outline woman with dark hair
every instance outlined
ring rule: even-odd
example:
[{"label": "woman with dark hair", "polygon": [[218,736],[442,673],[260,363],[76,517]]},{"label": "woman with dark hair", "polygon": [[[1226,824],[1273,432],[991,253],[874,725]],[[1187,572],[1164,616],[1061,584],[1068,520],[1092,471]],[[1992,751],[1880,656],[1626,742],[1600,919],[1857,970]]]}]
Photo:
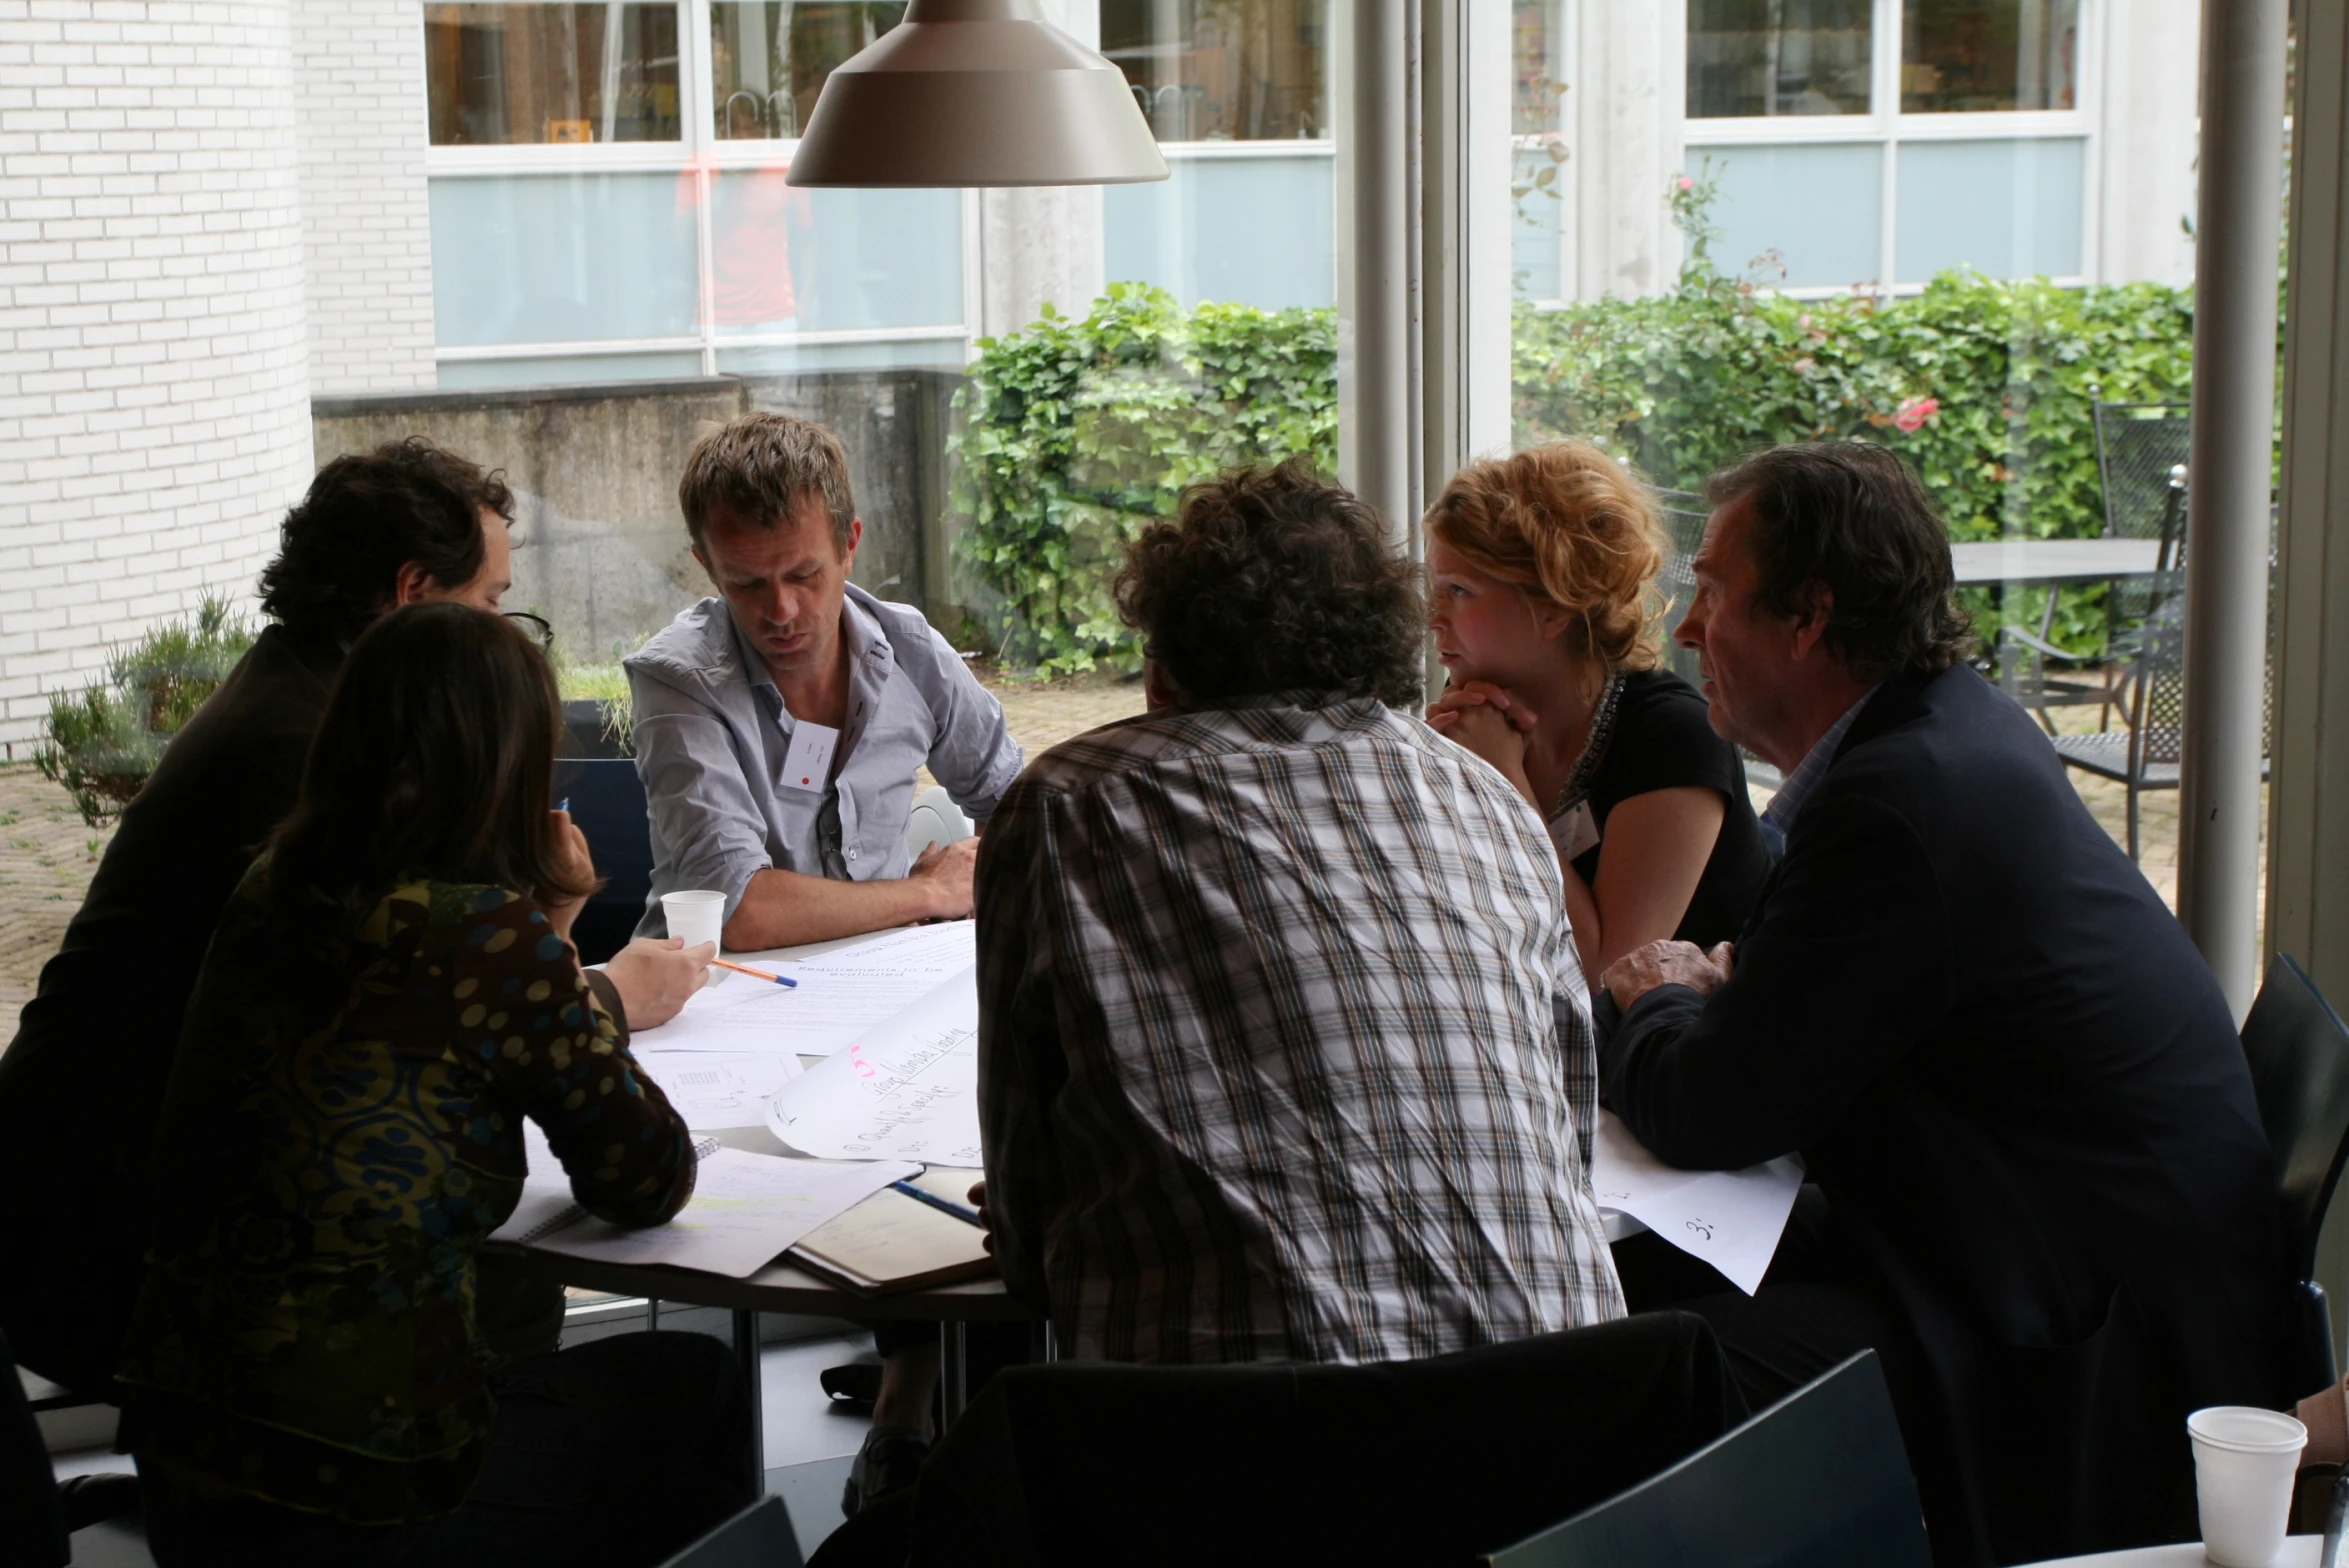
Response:
[{"label": "woman with dark hair", "polygon": [[292,813],[231,898],[200,974],[165,1101],[149,1263],[121,1373],[159,1563],[494,1563],[586,1557],[609,1564],[657,1562],[753,1496],[746,1410],[725,1347],[701,1335],[634,1335],[524,1360],[493,1374],[474,1311],[476,1249],[515,1207],[526,1165],[522,1122],[537,1121],[587,1209],[621,1225],[666,1222],[691,1195],[695,1162],[685,1125],[628,1053],[625,1027],[588,988],[566,934],[595,877],[583,836],[547,804],[560,708],[545,659],[511,622],[459,603],[396,610],[359,638],[336,683]]}]

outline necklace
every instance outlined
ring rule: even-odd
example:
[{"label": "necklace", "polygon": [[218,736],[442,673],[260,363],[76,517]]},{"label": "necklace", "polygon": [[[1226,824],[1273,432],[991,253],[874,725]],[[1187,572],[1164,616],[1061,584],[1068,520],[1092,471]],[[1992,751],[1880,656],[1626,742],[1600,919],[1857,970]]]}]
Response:
[{"label": "necklace", "polygon": [[1624,684],[1624,676],[1619,672],[1610,677],[1595,706],[1585,744],[1557,797],[1550,816],[1553,820],[1564,815],[1585,798],[1590,774],[1602,758],[1612,730]]}]

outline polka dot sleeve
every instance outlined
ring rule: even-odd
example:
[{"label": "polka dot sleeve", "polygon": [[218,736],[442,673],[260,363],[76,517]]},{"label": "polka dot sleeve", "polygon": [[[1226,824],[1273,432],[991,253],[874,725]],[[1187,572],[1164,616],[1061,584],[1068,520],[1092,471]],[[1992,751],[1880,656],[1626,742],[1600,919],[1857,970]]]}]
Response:
[{"label": "polka dot sleeve", "polygon": [[593,994],[568,943],[554,931],[536,902],[497,888],[478,890],[458,932],[454,970],[457,1043],[544,1129],[580,1203],[599,1218],[630,1226],[663,1223],[682,1208],[692,1192],[695,1167],[689,1132],[658,1086],[642,1072],[623,1042],[622,1030]]}]

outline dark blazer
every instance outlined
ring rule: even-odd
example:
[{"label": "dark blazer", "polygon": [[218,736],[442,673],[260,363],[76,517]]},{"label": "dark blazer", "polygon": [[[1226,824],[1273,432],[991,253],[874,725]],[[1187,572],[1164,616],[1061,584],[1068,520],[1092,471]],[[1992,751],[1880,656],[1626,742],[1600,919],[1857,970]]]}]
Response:
[{"label": "dark blazer", "polygon": [[1629,1010],[1602,1053],[1602,1097],[1659,1158],[1687,1168],[1737,1168],[1799,1149],[1872,1287],[1915,1332],[1938,1411],[1907,1426],[1940,1553],[2008,1561],[2137,1544],[2193,1532],[2188,1411],[2215,1403],[2282,1405],[2312,1390],[2284,1387],[2283,1258],[2266,1141],[2226,1001],[2182,928],[2078,799],[2045,737],[2019,708],[1966,667],[1886,682],[1865,706],[1802,809],[1737,948],[1733,978],[1707,1000],[1677,985],[1648,993]]}]

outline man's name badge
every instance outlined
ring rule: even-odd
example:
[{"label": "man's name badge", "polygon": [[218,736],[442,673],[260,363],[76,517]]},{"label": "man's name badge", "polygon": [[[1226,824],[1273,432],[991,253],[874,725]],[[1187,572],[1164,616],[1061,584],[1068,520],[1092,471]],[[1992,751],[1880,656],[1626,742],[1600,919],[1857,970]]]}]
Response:
[{"label": "man's name badge", "polygon": [[818,792],[827,788],[831,764],[840,736],[840,730],[800,720],[795,722],[784,763],[780,782],[783,787]]}]

